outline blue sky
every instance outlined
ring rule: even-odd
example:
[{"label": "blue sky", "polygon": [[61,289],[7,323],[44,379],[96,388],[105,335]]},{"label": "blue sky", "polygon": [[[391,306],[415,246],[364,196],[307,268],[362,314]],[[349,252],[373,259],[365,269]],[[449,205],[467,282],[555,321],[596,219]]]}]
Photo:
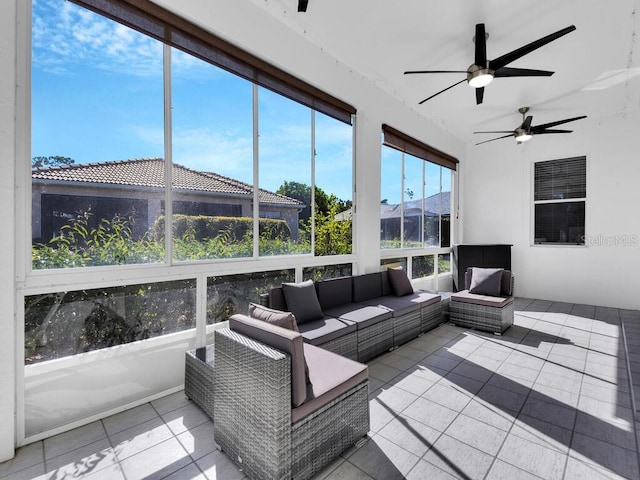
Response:
[{"label": "blue sky", "polygon": [[[162,45],[156,41],[68,2],[59,0],[33,0],[32,106],[32,156],[60,155],[73,158],[78,163],[85,163],[156,157],[164,157],[164,123],[162,59]],[[253,184],[252,84],[180,51],[172,50],[172,128],[173,161],[197,170],[211,171]],[[260,187],[275,191],[285,180],[311,184],[311,113],[309,109],[260,87],[258,95],[259,123]],[[316,186],[343,199],[351,199],[352,127],[316,112]],[[383,161],[382,197],[394,203],[400,200],[400,182],[399,165],[394,161]],[[427,195],[437,192],[439,179],[427,172]],[[412,172],[407,184],[415,185],[415,176]]]}]

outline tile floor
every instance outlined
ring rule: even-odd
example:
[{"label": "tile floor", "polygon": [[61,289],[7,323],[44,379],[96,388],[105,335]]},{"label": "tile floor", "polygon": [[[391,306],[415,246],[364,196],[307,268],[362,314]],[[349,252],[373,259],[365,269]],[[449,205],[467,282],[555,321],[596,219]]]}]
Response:
[{"label": "tile floor", "polygon": [[[630,376],[640,375],[640,312],[519,298],[516,304],[515,325],[501,336],[472,331],[446,324],[395,350],[370,362],[371,392],[370,396],[371,428],[368,441],[348,451],[317,477],[326,480],[361,479],[581,479],[640,478],[637,429]],[[80,428],[21,448],[13,460],[0,464],[0,479],[208,479],[227,480],[244,478],[244,474],[217,447],[212,437],[213,425],[206,415],[180,392]]]}]

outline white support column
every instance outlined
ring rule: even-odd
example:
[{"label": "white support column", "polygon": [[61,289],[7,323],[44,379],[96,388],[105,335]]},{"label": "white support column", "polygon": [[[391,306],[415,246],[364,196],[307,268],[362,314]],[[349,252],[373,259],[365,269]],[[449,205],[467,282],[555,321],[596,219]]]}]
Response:
[{"label": "white support column", "polygon": [[0,198],[4,199],[0,212],[0,246],[0,283],[3,287],[0,291],[0,364],[0,441],[0,462],[14,457],[16,427],[15,423],[16,401],[16,329],[15,325],[16,277],[15,263],[16,255],[15,245],[16,223],[15,211],[16,201],[15,177],[16,157],[16,84],[17,80],[16,55],[17,49],[25,46],[17,44],[17,0],[8,0],[3,3],[0,18],[0,71],[4,73],[0,77]]},{"label": "white support column", "polygon": [[357,188],[355,195],[356,217],[354,223],[354,227],[356,242],[355,249],[358,259],[358,274],[369,273],[380,270],[380,211],[381,189],[381,132],[382,124],[381,120],[368,114],[369,112],[363,109],[358,111],[356,122],[355,145],[356,157],[358,161],[355,167],[355,181]]}]

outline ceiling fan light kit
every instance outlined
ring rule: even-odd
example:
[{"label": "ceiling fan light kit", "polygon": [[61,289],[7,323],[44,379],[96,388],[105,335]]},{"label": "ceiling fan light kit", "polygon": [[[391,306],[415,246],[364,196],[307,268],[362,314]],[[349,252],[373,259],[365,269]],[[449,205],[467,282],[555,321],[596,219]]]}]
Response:
[{"label": "ceiling fan light kit", "polygon": [[[488,68],[479,68],[475,65],[471,65],[468,70],[467,79],[469,86],[473,88],[480,88],[484,87],[493,81],[495,72]],[[472,71],[473,68],[477,68],[476,69]]]}]

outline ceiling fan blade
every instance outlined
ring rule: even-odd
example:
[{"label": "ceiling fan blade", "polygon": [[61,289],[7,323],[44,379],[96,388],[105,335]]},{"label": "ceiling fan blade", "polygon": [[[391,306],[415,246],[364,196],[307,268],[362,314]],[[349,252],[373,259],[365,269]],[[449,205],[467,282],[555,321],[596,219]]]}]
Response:
[{"label": "ceiling fan blade", "polygon": [[503,67],[495,71],[494,77],[514,77],[537,76],[550,76],[554,74],[554,72],[550,71],[530,69],[515,68],[507,67]]},{"label": "ceiling fan blade", "polygon": [[481,87],[475,89],[476,100],[476,104],[479,105],[483,103],[483,99],[485,87]]},{"label": "ceiling fan blade", "polygon": [[531,128],[532,116],[527,116],[525,120],[523,122],[520,128],[521,128],[527,132],[529,132]]},{"label": "ceiling fan blade", "polygon": [[481,142],[480,142],[475,145],[478,145],[490,142],[497,140],[506,138],[515,136],[513,134],[513,133],[510,134],[495,138]]},{"label": "ceiling fan blade", "polygon": [[585,118],[587,117],[585,116],[578,116],[580,117],[575,117],[567,119],[557,121],[544,124],[535,126],[533,126],[531,130],[535,132],[563,124],[578,120]]},{"label": "ceiling fan blade", "polygon": [[417,71],[405,71],[404,73],[405,75],[412,74],[425,74],[444,73],[460,73],[467,74],[467,71],[465,70],[456,71],[452,70],[419,70]]},{"label": "ceiling fan blade", "polygon": [[466,78],[462,80],[438,92],[434,94],[419,102],[419,104],[422,104],[438,95],[468,80]]},{"label": "ceiling fan blade", "polygon": [[486,47],[486,37],[485,26],[482,22],[476,25],[475,30],[475,59],[474,64],[482,68],[485,68],[487,64]]},{"label": "ceiling fan blade", "polygon": [[550,134],[559,133],[571,133],[574,131],[570,130],[555,129],[553,130],[545,130],[533,132],[533,131],[530,133],[537,135],[545,134],[550,133]]},{"label": "ceiling fan blade", "polygon": [[505,134],[507,133],[514,134],[515,132],[511,130],[507,131],[476,131],[472,133],[477,134],[486,134],[490,133],[493,134],[497,134],[501,133]]},{"label": "ceiling fan blade", "polygon": [[577,28],[573,25],[565,28],[537,40],[501,56],[489,62],[489,68],[495,71],[500,69],[508,64],[537,49],[571,32]]}]

